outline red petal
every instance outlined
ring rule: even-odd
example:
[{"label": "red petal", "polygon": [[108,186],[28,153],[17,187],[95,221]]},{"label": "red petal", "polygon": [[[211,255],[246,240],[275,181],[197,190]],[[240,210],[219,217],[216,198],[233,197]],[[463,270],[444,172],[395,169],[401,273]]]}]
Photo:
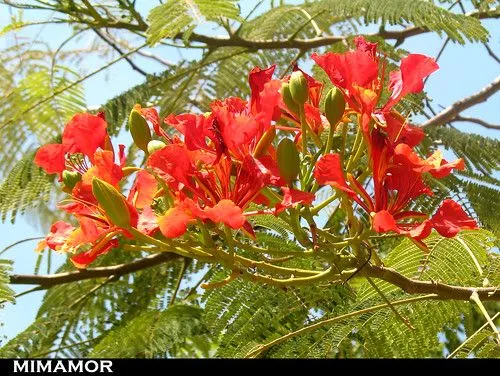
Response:
[{"label": "red petal", "polygon": [[104,254],[108,252],[112,249],[118,247],[118,241],[115,239],[109,242],[103,247],[98,250],[90,249],[89,251],[83,252],[71,257],[71,261],[77,268],[82,269],[87,267],[91,263],[99,256]]},{"label": "red petal", "polygon": [[453,237],[462,229],[478,229],[476,221],[469,217],[459,204],[450,199],[445,199],[442,203],[438,210],[431,219],[432,224],[439,234],[445,237]]},{"label": "red petal", "polygon": [[178,182],[182,183],[189,186],[190,184],[189,179],[194,173],[194,169],[185,146],[178,144],[170,144],[165,147],[151,154],[147,161],[147,165],[154,168],[167,183],[171,183],[173,178]]},{"label": "red petal", "polygon": [[400,71],[394,71],[390,73],[390,78],[389,87],[392,92],[390,99],[384,107],[384,109],[389,109],[400,100],[400,98],[410,93],[420,93],[423,89],[423,79],[428,76],[439,68],[434,59],[420,54],[411,54],[401,60]]},{"label": "red petal", "polygon": [[377,232],[382,233],[386,232],[391,231],[399,232],[396,222],[394,218],[391,213],[386,210],[382,210],[377,212],[373,218],[372,223],[373,229]]},{"label": "red petal", "polygon": [[213,116],[206,117],[205,115],[185,114],[175,115],[171,114],[165,119],[165,123],[175,128],[184,135],[184,141],[188,150],[207,149],[207,144],[206,137],[209,136],[209,129],[213,121]]},{"label": "red petal", "polygon": [[150,206],[146,206],[139,215],[137,229],[141,232],[147,235],[152,235],[157,231],[159,227],[157,218]]},{"label": "red petal", "polygon": [[370,55],[374,60],[376,57],[377,47],[377,43],[368,42],[363,36],[358,36],[354,38],[355,45],[356,43],[357,50],[370,54]]},{"label": "red petal", "polygon": [[122,168],[125,166],[126,162],[126,157],[127,159],[125,152],[125,145],[121,144],[119,144],[119,152],[118,156],[121,169]]},{"label": "red petal", "polygon": [[253,68],[249,74],[249,82],[251,90],[251,100],[250,104],[252,111],[254,110],[260,101],[260,94],[264,87],[267,82],[271,81],[276,65],[274,64],[267,68],[263,69],[257,66],[258,67]]},{"label": "red petal", "polygon": [[65,168],[65,146],[61,144],[49,144],[43,146],[39,148],[35,156],[34,161],[37,165],[45,170],[49,174],[58,173],[62,173]]},{"label": "red petal", "polygon": [[300,190],[291,189],[284,186],[280,188],[284,194],[282,202],[276,205],[275,208],[276,212],[278,213],[290,207],[294,207],[300,204],[307,205],[311,205],[315,198],[314,194],[309,192],[305,192]]},{"label": "red petal", "polygon": [[330,52],[323,55],[312,54],[311,58],[326,72],[333,84],[350,91],[354,85],[365,87],[378,77],[378,62],[371,56],[371,52],[361,50],[352,51],[342,54],[337,54]]},{"label": "red petal", "polygon": [[63,221],[57,221],[52,225],[50,229],[50,233],[45,238],[47,246],[51,249],[56,250],[65,243],[67,239],[70,235],[75,229],[75,227],[68,223]]},{"label": "red petal", "polygon": [[105,139],[107,135],[106,129],[107,125],[105,121],[101,117],[85,113],[74,115],[65,128],[62,137],[62,144],[65,145],[70,153],[82,153],[89,157],[92,160],[95,151],[100,147],[104,147]]},{"label": "red petal", "polygon": [[319,185],[330,185],[349,194],[351,196],[356,196],[355,192],[348,186],[344,176],[341,164],[340,157],[338,154],[326,154],[317,162],[314,171],[314,176]]},{"label": "red petal", "polygon": [[207,207],[204,211],[208,219],[209,219],[216,223],[223,223],[228,226],[234,229],[237,229],[242,227],[246,221],[245,217],[243,214],[242,209],[238,206],[231,200],[224,199],[219,202],[213,207]]},{"label": "red petal", "polygon": [[140,170],[137,175],[134,184],[131,189],[127,200],[133,203],[136,208],[141,209],[151,205],[153,199],[157,191],[158,182],[154,176],[145,170]]},{"label": "red petal", "polygon": [[160,231],[165,237],[170,238],[175,238],[181,236],[186,232],[188,223],[194,218],[189,215],[183,210],[177,207],[173,207],[166,212],[163,216],[158,217],[157,221],[158,221]]},{"label": "red petal", "polygon": [[319,108],[313,106],[307,103],[304,106],[306,120],[309,125],[314,133],[319,134],[323,129],[323,122],[321,117],[321,113],[319,109]]},{"label": "red petal", "polygon": [[415,127],[408,125],[403,117],[398,114],[385,112],[382,115],[386,124],[386,128],[384,128],[388,135],[389,140],[394,146],[398,144],[407,144],[411,149],[417,145],[424,139],[425,135],[424,131],[420,128]]},{"label": "red petal", "polygon": [[[389,211],[385,210],[381,210],[374,215],[372,222],[373,229],[377,232],[382,233],[386,232],[391,231],[407,236],[414,239],[420,240],[427,237],[430,233],[432,229],[431,223],[427,220],[421,223],[417,224],[410,224],[398,226],[394,217]],[[410,227],[410,230],[406,230],[401,227]]]}]

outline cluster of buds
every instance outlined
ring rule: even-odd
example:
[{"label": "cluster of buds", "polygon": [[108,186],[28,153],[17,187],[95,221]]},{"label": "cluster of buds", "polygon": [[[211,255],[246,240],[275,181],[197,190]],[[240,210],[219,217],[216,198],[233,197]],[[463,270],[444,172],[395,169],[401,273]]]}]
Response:
[{"label": "cluster of buds", "polygon": [[[127,166],[123,144],[115,151],[106,130],[107,125],[103,115],[76,114],[65,127],[61,144],[45,145],[38,150],[34,161],[49,174],[56,173],[69,197],[58,206],[76,218],[79,226],[60,221],[53,224],[51,231],[38,247],[73,253],[71,260],[78,267],[85,267],[99,256],[118,246],[120,238],[155,244],[197,233],[203,234],[201,245],[208,246],[211,240],[210,231],[230,235],[237,230],[251,239],[256,239],[251,217],[265,214],[279,216],[290,223],[298,240],[303,244],[316,242],[314,218],[326,204],[316,202],[316,193],[324,184],[333,187],[335,191],[326,203],[338,199],[349,220],[350,232],[380,233],[391,232],[410,238],[425,248],[423,240],[435,228],[442,236],[453,237],[459,230],[477,228],[476,224],[456,202],[447,198],[433,216],[411,210],[411,205],[418,196],[433,194],[422,178],[427,172],[438,179],[464,167],[461,159],[449,164],[438,151],[424,160],[414,150],[424,137],[422,130],[412,126],[393,107],[405,94],[421,92],[424,78],[437,69],[437,64],[427,56],[411,54],[401,61],[401,69],[389,74],[390,99],[383,106],[379,105],[384,83],[384,64],[380,63],[375,45],[358,36],[355,50],[342,54],[313,55],[313,59],[329,75],[334,87],[325,94],[323,111],[320,106],[324,85],[296,67],[291,75],[280,79],[273,78],[275,65],[264,69],[256,67],[249,74],[250,100],[234,97],[213,101],[207,114],[169,114],[162,122],[155,108],[134,107],[129,118],[129,127],[134,143],[145,155],[145,166],[139,167]],[[345,142],[349,123],[357,124],[357,134],[350,153],[346,153]],[[367,170],[355,177],[352,169],[364,154],[369,159]],[[344,131],[339,153],[332,153],[340,128]],[[133,173],[134,181],[128,192],[122,193],[125,180]],[[310,237],[301,226],[301,216],[310,224]],[[360,211],[366,211],[369,223],[364,223]],[[362,184],[371,180],[373,188],[369,191]]]}]

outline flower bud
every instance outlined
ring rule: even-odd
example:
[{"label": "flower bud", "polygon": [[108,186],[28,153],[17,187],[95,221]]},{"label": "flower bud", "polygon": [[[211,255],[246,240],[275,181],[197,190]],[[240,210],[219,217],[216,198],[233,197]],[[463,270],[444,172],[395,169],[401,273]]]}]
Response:
[{"label": "flower bud", "polygon": [[62,174],[63,182],[66,188],[70,189],[69,190],[73,189],[76,184],[82,179],[82,175],[78,172],[76,171],[72,171],[64,170]]},{"label": "flower bud", "polygon": [[346,104],[343,93],[337,88],[333,87],[327,94],[325,98],[325,115],[329,122],[331,126],[335,126],[342,118],[345,110],[345,104]]},{"label": "flower bud", "polygon": [[262,136],[258,143],[253,153],[254,158],[259,158],[265,154],[272,143],[276,134],[276,128],[272,125]]},{"label": "flower bud", "polygon": [[166,145],[164,142],[157,140],[151,140],[147,145],[147,150],[149,154],[152,154],[157,151],[162,149],[167,146]]},{"label": "flower bud", "polygon": [[126,201],[123,195],[112,185],[95,177],[92,181],[92,191],[100,206],[104,210],[105,214],[112,223],[121,228],[127,228],[131,226],[131,215]]},{"label": "flower bud", "polygon": [[293,99],[290,90],[290,86],[287,82],[282,84],[281,92],[283,101],[288,108],[292,113],[297,114],[299,113],[298,107],[294,100]]},{"label": "flower bud", "polygon": [[151,140],[151,132],[149,126],[147,122],[141,114],[135,108],[131,111],[128,122],[130,131],[134,142],[140,149],[146,152],[147,150],[148,144]]},{"label": "flower bud", "polygon": [[308,97],[308,86],[307,81],[304,75],[301,71],[296,71],[291,74],[289,82],[290,91],[293,101],[299,105],[303,105],[307,101]]},{"label": "flower bud", "polygon": [[295,181],[299,173],[300,169],[300,157],[296,145],[291,139],[285,138],[279,143],[277,150],[277,160],[280,173],[287,183],[290,184]]}]

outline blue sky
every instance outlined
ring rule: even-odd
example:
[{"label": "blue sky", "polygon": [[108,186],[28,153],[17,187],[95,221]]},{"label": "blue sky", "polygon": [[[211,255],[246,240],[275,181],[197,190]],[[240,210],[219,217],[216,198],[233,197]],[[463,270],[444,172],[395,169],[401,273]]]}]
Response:
[{"label": "blue sky", "polygon": [[[432,98],[435,108],[439,109],[439,105],[447,106],[453,102],[476,92],[493,80],[500,72],[499,66],[487,53],[482,44],[468,44],[464,46],[450,43],[439,61],[440,70],[433,74],[426,84],[426,89]],[[88,106],[99,106],[126,89],[142,82],[143,76],[131,70],[126,62],[121,61],[105,71],[85,81],[84,86]],[[8,304],[0,313],[0,322],[5,323],[0,329],[0,341],[4,335],[10,338],[30,324],[36,315],[36,311],[43,296],[43,292],[36,292],[18,299],[15,305]],[[46,229],[37,228],[32,225],[33,219],[27,216],[17,218],[16,224],[0,223],[0,250],[12,243],[29,237],[44,236]],[[36,241],[24,243],[9,250],[1,257],[13,260],[15,272],[19,274],[32,274],[37,256],[33,250],[36,245]],[[431,56],[436,56],[443,42],[437,35],[429,33],[411,38],[401,46],[414,53],[421,53]],[[500,123],[500,96],[496,95],[486,102],[466,111],[464,115],[474,116],[496,124]],[[67,26],[32,27],[26,35],[35,36],[55,47],[72,32]],[[458,129],[491,137],[500,138],[500,132],[488,130],[477,125],[465,123],[456,123]],[[500,30],[492,19],[483,22],[491,30],[490,45],[495,52],[500,55]],[[154,49],[161,57],[174,62],[182,57],[171,48]],[[159,70],[161,66],[143,58],[138,58],[136,63],[150,72]],[[88,73],[99,66],[99,58],[91,58],[83,61],[80,67]],[[5,6],[0,6],[0,29],[8,22],[9,16]],[[143,14],[147,14],[147,9],[157,2],[137,1]],[[243,15],[256,3],[252,1],[244,1]],[[53,254],[54,266],[61,263],[65,256]],[[77,42],[81,46],[92,40],[90,35]],[[16,293],[26,290],[30,286],[15,286]],[[184,53],[183,57],[196,57],[195,53]],[[9,38],[0,38],[0,43],[9,43]],[[214,32],[208,27],[203,27],[203,32]],[[26,18],[32,16],[26,12]],[[41,273],[47,267],[42,266]]]}]

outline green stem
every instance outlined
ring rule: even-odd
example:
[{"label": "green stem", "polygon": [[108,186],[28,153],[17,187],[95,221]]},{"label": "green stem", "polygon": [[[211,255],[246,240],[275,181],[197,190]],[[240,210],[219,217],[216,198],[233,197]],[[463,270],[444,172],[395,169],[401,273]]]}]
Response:
[{"label": "green stem", "polygon": [[327,206],[338,198],[338,194],[337,193],[333,193],[332,195],[319,204],[314,207],[310,210],[312,215],[315,215],[319,213],[323,208],[327,207]]},{"label": "green stem", "polygon": [[127,229],[136,239],[144,241],[153,245],[157,245],[163,249],[166,249],[166,252],[171,252],[185,257],[192,258],[196,258],[202,260],[212,260],[213,256],[200,250],[191,247],[189,251],[183,249],[176,245],[172,243],[159,240],[147,235],[143,234],[138,230],[134,228]]},{"label": "green stem", "polygon": [[410,330],[414,330],[415,329],[408,320],[408,319],[402,316],[391,303],[389,300],[373,281],[370,277],[367,276],[366,278],[369,283],[374,289],[381,297],[391,310],[392,310],[396,317],[400,319]]},{"label": "green stem", "polygon": [[482,303],[476,291],[474,291],[471,295],[470,300],[474,302],[479,308],[481,312],[487,321],[488,324],[490,325],[497,337],[497,343],[499,343],[500,345],[500,333],[497,328],[492,319],[488,313],[486,309]]},{"label": "green stem", "polygon": [[358,132],[357,132],[353,147],[346,167],[346,171],[349,172],[355,165],[362,155],[364,151],[364,145],[362,142],[363,136],[362,132],[358,127]]},{"label": "green stem", "polygon": [[[453,358],[458,352],[459,351],[470,341],[479,333],[483,330],[489,325],[491,325],[487,322],[471,335],[451,353],[447,356],[447,359]],[[491,319],[492,321],[496,319],[500,314],[500,312],[497,312]]]},{"label": "green stem", "polygon": [[[332,318],[320,321],[289,333],[265,344],[258,345],[253,350],[246,354],[245,358],[254,358],[263,352],[274,346],[286,341],[287,340],[314,330],[323,326],[344,320],[367,313],[374,312],[381,309],[388,308],[388,303],[378,305]],[[427,294],[429,295],[420,296],[391,302],[392,306],[402,305],[419,301],[438,298],[436,294]]]}]

